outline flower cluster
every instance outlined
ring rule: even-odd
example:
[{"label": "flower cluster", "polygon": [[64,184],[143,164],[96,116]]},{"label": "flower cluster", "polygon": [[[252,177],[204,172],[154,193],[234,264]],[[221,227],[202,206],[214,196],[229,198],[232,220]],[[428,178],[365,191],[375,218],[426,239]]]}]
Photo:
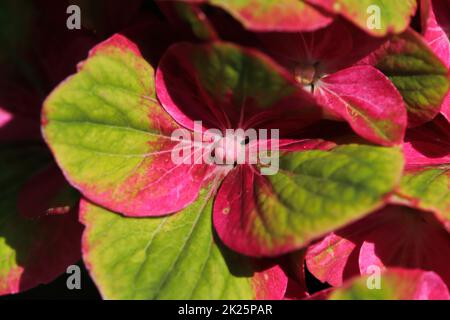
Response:
[{"label": "flower cluster", "polygon": [[50,282],[81,257],[102,296],[111,299],[450,299],[450,0],[369,1],[353,0],[246,0],[114,1],[79,2],[81,29],[70,30],[66,25],[68,3],[43,0],[39,7],[24,1],[5,1],[0,7],[0,27],[17,35],[0,34],[0,136],[0,182],[4,190],[0,199],[0,294],[15,293]]}]

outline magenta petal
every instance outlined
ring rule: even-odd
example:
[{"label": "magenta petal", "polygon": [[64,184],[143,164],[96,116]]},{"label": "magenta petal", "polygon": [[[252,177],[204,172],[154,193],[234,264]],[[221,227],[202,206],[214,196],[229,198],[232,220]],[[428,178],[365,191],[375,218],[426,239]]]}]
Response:
[{"label": "magenta petal", "polygon": [[42,170],[30,178],[25,184],[19,194],[18,208],[21,215],[29,219],[37,219],[49,215],[67,214],[71,210],[78,205],[79,198],[76,192],[69,186],[61,172],[53,163],[52,165]]},{"label": "magenta petal", "polygon": [[306,285],[304,283],[300,283],[293,279],[289,278],[289,279],[284,299],[287,300],[300,300],[309,297],[308,293],[306,289]]},{"label": "magenta petal", "polygon": [[370,66],[354,66],[322,78],[317,85],[315,93],[319,101],[333,117],[345,119],[350,124],[354,131],[366,139],[373,142],[388,146],[402,143],[407,124],[407,120],[406,107],[400,94],[388,78],[375,68]]},{"label": "magenta petal", "polygon": [[[88,195],[90,200],[94,201],[125,215],[137,217],[142,216],[164,216],[182,210],[197,199],[199,193],[213,178],[218,176],[219,172],[216,165],[208,164],[201,158],[206,151],[203,149],[193,147],[187,152],[189,156],[183,159],[191,161],[187,164],[183,163],[175,163],[172,158],[172,149],[182,150],[178,147],[176,142],[166,141],[159,141],[164,147],[151,158],[151,164],[147,166],[146,160],[142,165],[143,170],[136,169],[134,174],[129,177],[122,187],[124,194],[130,193],[134,193],[133,198],[126,198],[114,197],[107,193],[100,193],[96,192],[95,187],[83,187],[82,190]],[[203,163],[195,163],[195,161],[203,161]]]}]

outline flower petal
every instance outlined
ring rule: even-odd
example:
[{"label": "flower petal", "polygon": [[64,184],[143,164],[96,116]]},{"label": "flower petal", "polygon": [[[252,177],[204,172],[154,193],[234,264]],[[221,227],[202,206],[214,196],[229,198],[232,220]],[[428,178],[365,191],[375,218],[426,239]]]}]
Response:
[{"label": "flower petal", "polygon": [[297,132],[319,118],[321,113],[313,97],[299,88],[292,78],[285,70],[278,66],[269,58],[255,50],[240,47],[227,43],[216,42],[212,44],[202,45],[194,45],[185,43],[176,45],[169,49],[158,68],[156,81],[158,97],[164,107],[176,121],[185,127],[194,130],[194,121],[202,121],[204,128],[212,128],[221,130],[243,128],[268,128],[279,129],[281,136],[287,135]]},{"label": "flower petal", "polygon": [[248,165],[235,168],[225,179],[218,193],[214,207],[214,224],[219,236],[226,245],[235,250],[244,254],[254,256],[276,256],[303,247],[316,238],[363,216],[384,203],[385,197],[393,188],[398,181],[403,167],[401,153],[396,149],[351,145],[336,147],[328,151],[316,150],[283,153],[280,158],[279,169],[277,174],[264,176]]},{"label": "flower petal", "polygon": [[83,258],[103,297],[110,299],[280,299],[284,296],[287,283],[287,277],[278,265],[264,261],[251,259],[237,254],[224,247],[215,236],[211,227],[212,203],[215,185],[211,185],[204,189],[198,199],[179,214],[157,218],[128,218],[94,205],[86,201],[81,202],[81,220],[86,227],[83,237]]},{"label": "flower petal", "polygon": [[314,30],[325,26],[333,20],[327,15],[325,15],[307,2],[303,0],[272,0],[261,2],[253,0],[188,0],[189,2],[198,3],[207,3],[221,8],[227,11],[243,24],[246,28],[256,31],[305,31]]},{"label": "flower petal", "polygon": [[402,143],[405,134],[407,123],[406,107],[401,96],[395,87],[386,76],[376,69],[370,66],[354,66],[322,78],[316,87],[315,94],[322,105],[333,117],[345,119],[350,124],[354,131],[367,140],[387,146],[394,145]]}]

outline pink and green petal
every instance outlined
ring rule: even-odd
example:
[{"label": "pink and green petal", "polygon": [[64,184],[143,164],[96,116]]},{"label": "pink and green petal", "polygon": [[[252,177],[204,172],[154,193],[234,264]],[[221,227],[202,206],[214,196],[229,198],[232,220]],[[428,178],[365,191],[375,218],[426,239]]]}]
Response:
[{"label": "pink and green petal", "polygon": [[19,195],[22,185],[37,171],[48,163],[49,159],[48,153],[39,146],[0,146],[0,167],[6,168],[0,172],[0,182],[3,191],[0,200],[0,295],[16,293],[32,288],[40,284],[49,283],[65,271],[68,266],[77,262],[80,258],[80,250],[82,226],[78,223],[76,209],[64,215],[39,216],[32,213],[26,218],[19,211]]},{"label": "pink and green petal", "polygon": [[253,0],[188,0],[189,2],[200,3],[205,3],[219,7],[225,10],[244,25],[248,29],[259,32],[264,31],[309,31],[321,28],[332,22],[331,16],[325,14],[309,4],[306,0],[267,0],[263,1]]},{"label": "pink and green petal", "polygon": [[297,131],[317,120],[321,114],[321,110],[316,104],[313,97],[299,88],[290,74],[280,67],[268,57],[255,50],[241,47],[228,43],[217,42],[212,44],[202,45],[194,45],[186,43],[174,45],[165,55],[157,71],[156,82],[158,97],[164,107],[177,122],[190,129],[194,130],[194,121],[202,120],[204,128],[216,128],[221,130],[243,128],[279,128],[281,136]]},{"label": "pink and green petal", "polygon": [[370,66],[354,66],[324,77],[320,79],[315,88],[315,94],[321,104],[332,118],[345,120],[350,124],[354,131],[367,140],[386,146],[396,145],[403,142],[407,123],[406,107],[401,96],[389,79],[376,69]]},{"label": "pink and green petal", "polygon": [[273,175],[261,176],[257,169],[249,166],[240,166],[230,172],[223,182],[216,199],[214,209],[214,226],[223,242],[232,249],[244,254],[254,256],[276,256],[306,246],[313,240],[333,230],[360,218],[384,204],[385,198],[399,181],[403,165],[401,153],[398,149],[357,145],[343,145],[327,151],[315,150],[283,153],[279,160],[279,172]]},{"label": "pink and green petal", "polygon": [[449,70],[439,58],[434,54],[432,50],[421,36],[411,29],[409,29],[404,33],[394,37],[379,49],[364,59],[361,63],[373,65],[389,77],[402,95],[408,110],[408,123],[410,127],[418,126],[435,118],[439,113],[450,86]]},{"label": "pink and green petal", "polygon": [[381,274],[381,285],[380,289],[371,288],[367,284],[372,280],[367,276],[350,280],[344,287],[332,291],[329,297],[330,300],[450,300],[449,290],[440,277],[435,273],[431,271],[415,270],[407,270],[399,268],[391,268]]},{"label": "pink and green petal", "polygon": [[160,218],[132,218],[119,215],[85,201],[81,205],[81,220],[86,227],[83,238],[83,258],[103,297],[109,299],[266,299],[280,299],[284,296],[287,284],[287,277],[279,266],[241,256],[224,247],[215,236],[211,224],[212,206],[216,185],[203,189],[198,199],[178,214]]},{"label": "pink and green petal", "polygon": [[[341,15],[368,33],[377,36],[385,36],[389,34],[397,34],[402,32],[408,27],[412,17],[415,13],[417,6],[416,0],[390,1],[392,0],[305,0],[311,4],[316,5],[326,10],[331,13]],[[373,26],[369,24],[371,17],[377,12],[370,8],[378,8],[379,12],[380,26]]]},{"label": "pink and green petal", "polygon": [[[88,59],[79,65],[79,71],[58,86],[45,101],[42,119],[44,136],[54,155],[69,182],[91,200],[110,209],[132,216],[164,215],[178,211],[194,201],[206,179],[214,174],[215,167],[210,165],[193,164],[204,152],[200,147],[182,144],[171,139],[172,132],[179,127],[156,101],[154,86],[153,69],[141,56],[137,47],[123,36],[115,35],[91,50]],[[187,156],[182,155],[183,159],[190,160],[179,164],[172,160],[172,151],[181,151],[186,149]]]}]

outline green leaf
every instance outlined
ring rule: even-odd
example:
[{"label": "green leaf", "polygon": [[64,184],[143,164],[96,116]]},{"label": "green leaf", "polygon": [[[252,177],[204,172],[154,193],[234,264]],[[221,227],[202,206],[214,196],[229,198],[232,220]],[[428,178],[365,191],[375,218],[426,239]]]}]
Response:
[{"label": "green leaf", "polygon": [[421,209],[436,212],[437,214],[445,219],[450,220],[450,165],[438,165],[425,167],[415,170],[408,170],[403,177],[399,190],[399,194],[410,199],[411,203]]},{"label": "green leaf", "polygon": [[441,105],[447,93],[450,86],[449,71],[443,63],[432,51],[422,38],[417,33],[410,29],[404,33],[393,38],[382,47],[369,57],[369,63],[374,65],[390,78],[402,95],[407,105],[410,126],[416,126],[432,120],[440,111]]},{"label": "green leaf", "polygon": [[[384,204],[388,195],[400,180],[403,167],[403,158],[399,149],[356,145],[343,145],[328,151],[319,150],[287,153],[280,157],[279,170],[277,174],[266,176],[254,175],[252,179],[244,174],[239,178],[231,176],[237,174],[237,169],[226,177],[219,192],[215,205],[214,223],[219,235],[226,245],[237,251],[254,256],[270,256],[282,254],[305,246],[313,240],[325,234],[361,218]],[[245,186],[240,197],[235,196],[240,185]],[[233,184],[232,179],[239,182]]]},{"label": "green leaf", "polygon": [[[324,9],[336,14],[340,14],[354,23],[369,33],[376,36],[384,36],[390,33],[396,34],[404,31],[409,25],[410,21],[416,10],[417,5],[416,0],[404,0],[400,1],[384,0],[307,0],[308,3],[314,4]],[[377,20],[379,18],[379,25],[376,24]]]},{"label": "green leaf", "polygon": [[[271,269],[265,273],[257,269],[253,261],[230,251],[216,242],[212,229],[211,216],[213,198],[211,194],[215,189],[204,189],[196,202],[177,214],[161,218],[129,218],[108,211],[87,202],[82,202],[81,217],[86,227],[83,244],[83,255],[91,274],[105,299],[230,299],[281,298],[284,294],[286,280],[279,269]],[[268,290],[269,285],[277,289]]]}]

